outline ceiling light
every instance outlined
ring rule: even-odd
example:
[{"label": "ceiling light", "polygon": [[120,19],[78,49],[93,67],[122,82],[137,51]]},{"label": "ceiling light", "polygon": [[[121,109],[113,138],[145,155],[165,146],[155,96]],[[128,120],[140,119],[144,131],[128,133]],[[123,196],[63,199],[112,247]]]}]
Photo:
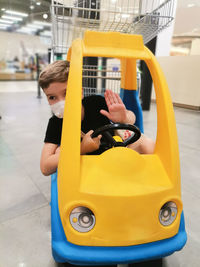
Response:
[{"label": "ceiling light", "polygon": [[41,4],[41,2],[36,2],[36,5],[40,6]]},{"label": "ceiling light", "polygon": [[48,16],[45,12],[45,14],[43,14],[43,18],[46,19],[48,18]]},{"label": "ceiling light", "polygon": [[2,12],[3,11],[7,10],[5,8],[1,8]]},{"label": "ceiling light", "polygon": [[33,10],[35,8],[34,5],[30,5],[30,9]]},{"label": "ceiling light", "polygon": [[33,21],[33,24],[46,26],[51,27],[51,23],[40,21]]},{"label": "ceiling light", "polygon": [[1,19],[0,20],[1,23],[12,24],[14,23],[14,21]]},{"label": "ceiling light", "polygon": [[5,13],[9,14],[14,15],[25,17],[29,16],[28,15],[27,13],[18,12],[10,10],[6,10]]},{"label": "ceiling light", "polygon": [[16,21],[21,21],[24,19],[17,17],[5,15],[3,15],[2,18],[8,19]]}]

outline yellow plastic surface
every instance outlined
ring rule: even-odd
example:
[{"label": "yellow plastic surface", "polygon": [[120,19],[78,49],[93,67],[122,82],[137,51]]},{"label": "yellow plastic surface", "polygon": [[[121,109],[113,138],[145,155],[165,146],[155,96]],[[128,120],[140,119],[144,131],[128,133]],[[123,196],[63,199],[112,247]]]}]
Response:
[{"label": "yellow plastic surface", "polygon": [[[61,152],[58,169],[58,201],[61,220],[67,239],[74,244],[90,246],[126,246],[140,244],[160,240],[174,236],[178,231],[182,209],[180,185],[180,173],[177,137],[173,108],[165,78],[155,57],[143,44],[141,36],[137,36],[117,33],[106,33],[86,32],[83,40],[78,39],[73,42],[68,58],[71,63],[68,83],[61,144]],[[130,65],[135,76],[136,59],[143,59],[149,67],[155,87],[157,102],[157,137],[154,155],[141,155],[131,149],[120,147],[111,149],[98,156],[80,156],[81,107],[82,73],[82,62],[84,56],[99,56],[119,58],[128,67]],[[70,213],[76,206],[85,206],[92,210],[96,218],[95,228],[86,233],[80,233],[73,229],[69,220]],[[159,221],[159,209],[168,201],[175,201],[178,207],[178,214],[174,223],[169,226],[162,226]],[[126,79],[132,79],[130,70],[130,74],[124,77],[124,83],[130,86],[134,85],[134,79],[129,81]],[[137,88],[133,86],[133,91]]]},{"label": "yellow plastic surface", "polygon": [[117,142],[123,142],[122,138],[119,136],[113,136],[114,140]]},{"label": "yellow plastic surface", "polygon": [[137,73],[136,64],[136,60],[126,58],[122,58],[124,59],[121,59],[121,88],[128,90],[137,90]]}]

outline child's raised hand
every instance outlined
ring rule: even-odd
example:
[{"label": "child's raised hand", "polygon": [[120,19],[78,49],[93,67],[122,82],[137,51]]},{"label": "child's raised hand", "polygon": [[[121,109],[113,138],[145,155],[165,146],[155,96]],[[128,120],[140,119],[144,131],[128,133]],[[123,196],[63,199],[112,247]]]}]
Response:
[{"label": "child's raised hand", "polygon": [[92,138],[91,136],[93,132],[93,130],[91,130],[83,136],[81,144],[81,154],[84,154],[92,152],[98,149],[99,149],[100,144],[100,140],[102,136],[100,135],[96,136],[98,137]]},{"label": "child's raised hand", "polygon": [[105,116],[110,120],[113,122],[117,123],[123,123],[134,124],[136,119],[135,114],[131,111],[127,110],[124,104],[118,94],[110,90],[106,90],[105,95],[104,93],[106,103],[108,108],[108,111],[104,110],[100,110],[100,113]]},{"label": "child's raised hand", "polygon": [[108,111],[104,110],[100,110],[100,113],[105,116],[110,120],[114,122],[126,123],[127,119],[127,112],[126,108],[118,94],[110,90],[106,90],[105,95],[104,93],[106,103],[108,108]]}]

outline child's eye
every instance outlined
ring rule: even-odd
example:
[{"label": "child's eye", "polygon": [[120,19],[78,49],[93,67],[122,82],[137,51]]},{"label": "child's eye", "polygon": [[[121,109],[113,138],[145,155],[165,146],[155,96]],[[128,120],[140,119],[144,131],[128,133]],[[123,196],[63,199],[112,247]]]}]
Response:
[{"label": "child's eye", "polygon": [[55,96],[49,96],[49,100],[55,100]]}]

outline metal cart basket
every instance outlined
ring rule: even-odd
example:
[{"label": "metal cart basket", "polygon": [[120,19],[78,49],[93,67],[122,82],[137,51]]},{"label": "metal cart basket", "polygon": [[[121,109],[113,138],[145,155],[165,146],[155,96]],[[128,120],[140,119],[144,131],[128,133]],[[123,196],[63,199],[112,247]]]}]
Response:
[{"label": "metal cart basket", "polygon": [[[90,30],[108,32],[120,32],[130,34],[139,34],[143,36],[144,45],[145,44],[155,37],[160,32],[169,25],[173,18],[173,14],[174,0],[52,0],[51,10],[52,24],[52,48],[53,58],[66,58],[67,51],[74,39],[83,36],[85,30]],[[102,59],[100,58],[95,62],[86,59],[83,64],[83,82],[84,94],[87,95],[97,93],[103,93],[106,88],[112,89],[118,93],[120,89],[120,61],[110,64]]]},{"label": "metal cart basket", "polygon": [[173,19],[173,14],[174,0],[52,0],[51,10],[52,22],[52,30],[53,34],[52,45],[53,51],[57,53],[66,53],[72,42],[75,38],[82,37],[85,30],[104,31],[115,31],[130,34],[141,34],[145,44],[149,41],[165,28],[166,28]]}]

